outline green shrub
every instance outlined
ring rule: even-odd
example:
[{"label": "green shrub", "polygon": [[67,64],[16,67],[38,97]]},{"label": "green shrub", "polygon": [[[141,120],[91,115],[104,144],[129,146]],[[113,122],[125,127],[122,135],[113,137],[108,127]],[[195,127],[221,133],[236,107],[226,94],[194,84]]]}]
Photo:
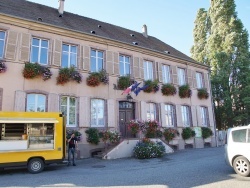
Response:
[{"label": "green shrub", "polygon": [[205,139],[213,135],[213,133],[211,129],[207,127],[201,127],[202,132],[202,136],[204,140]]},{"label": "green shrub", "polygon": [[163,132],[164,137],[167,142],[172,141],[175,136],[179,136],[179,134],[178,130],[171,128],[165,128]]},{"label": "green shrub", "polygon": [[170,84],[163,84],[161,90],[163,95],[168,96],[177,94],[176,93],[176,89],[174,85]]},{"label": "green shrub", "polygon": [[118,88],[122,90],[126,89],[127,88],[131,85],[130,81],[130,77],[128,76],[121,76],[120,78],[119,76],[118,83]]},{"label": "green shrub", "polygon": [[100,141],[99,133],[98,129],[94,128],[90,128],[85,131],[85,132],[87,135],[87,142],[91,143],[92,144],[98,145],[98,144]]},{"label": "green shrub", "polygon": [[198,89],[198,91],[197,95],[199,99],[208,99],[209,95],[206,88],[200,88],[202,89]]},{"label": "green shrub", "polygon": [[179,86],[179,94],[180,98],[190,98],[192,94],[192,92],[188,84],[186,85]]},{"label": "green shrub", "polygon": [[195,136],[195,131],[190,128],[191,127],[185,127],[187,128],[183,128],[182,133],[182,138],[185,140],[191,138]]},{"label": "green shrub", "polygon": [[160,142],[155,142],[157,143],[150,141],[145,142],[143,141],[139,141],[136,145],[133,151],[134,153],[134,157],[140,159],[145,159],[161,157],[165,154],[165,149],[164,145]]}]

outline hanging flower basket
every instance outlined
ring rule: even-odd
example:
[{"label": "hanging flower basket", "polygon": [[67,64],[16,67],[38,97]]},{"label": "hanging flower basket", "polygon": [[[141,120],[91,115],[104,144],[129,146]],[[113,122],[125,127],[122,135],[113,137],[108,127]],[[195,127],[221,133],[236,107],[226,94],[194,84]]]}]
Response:
[{"label": "hanging flower basket", "polygon": [[176,89],[174,85],[170,84],[163,84],[161,90],[163,95],[168,96],[177,94],[176,93]]},{"label": "hanging flower basket", "polygon": [[4,73],[7,69],[7,68],[3,60],[0,60],[0,73]]},{"label": "hanging flower basket", "polygon": [[100,72],[96,72],[90,73],[90,74],[86,80],[87,85],[92,87],[96,87],[96,86],[100,85],[100,83],[108,84],[109,82],[108,74],[107,74],[105,70],[101,70]]},{"label": "hanging flower basket", "polygon": [[45,67],[37,63],[34,63],[26,62],[22,73],[23,73],[23,77],[27,79],[31,79],[41,76],[44,81],[45,81],[51,78],[52,74],[49,68],[47,67]]},{"label": "hanging flower basket", "polygon": [[57,77],[57,84],[63,85],[71,80],[78,82],[76,83],[80,83],[82,82],[82,78],[81,74],[77,71],[76,71],[74,67],[69,67],[71,68],[63,68],[59,69],[59,73]]},{"label": "hanging flower basket", "polygon": [[145,81],[144,82],[144,86],[147,85],[149,86],[145,89],[144,88],[144,92],[149,93],[154,92],[155,94],[158,90],[159,92],[159,87],[158,82],[159,84],[158,80],[153,80],[155,81],[149,80]]},{"label": "hanging flower basket", "polygon": [[120,78],[119,76],[117,87],[118,85],[118,89],[123,90],[129,87],[131,84],[130,76],[121,76]]},{"label": "hanging flower basket", "polygon": [[209,95],[206,88],[200,88],[202,89],[198,89],[198,93],[197,94],[198,98],[202,100],[203,99],[208,99]]},{"label": "hanging flower basket", "polygon": [[190,98],[192,94],[192,92],[189,86],[190,85],[183,85],[179,87],[179,94],[180,98]]}]

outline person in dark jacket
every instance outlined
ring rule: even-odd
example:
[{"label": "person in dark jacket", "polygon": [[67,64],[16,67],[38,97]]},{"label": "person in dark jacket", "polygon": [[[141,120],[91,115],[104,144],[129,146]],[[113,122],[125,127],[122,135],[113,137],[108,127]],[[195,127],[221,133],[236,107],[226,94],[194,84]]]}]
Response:
[{"label": "person in dark jacket", "polygon": [[72,154],[72,160],[73,166],[76,166],[75,161],[75,152],[77,149],[77,138],[76,138],[74,133],[72,133],[71,137],[67,140],[68,142],[68,167],[71,163],[71,159],[70,161],[71,157]]}]

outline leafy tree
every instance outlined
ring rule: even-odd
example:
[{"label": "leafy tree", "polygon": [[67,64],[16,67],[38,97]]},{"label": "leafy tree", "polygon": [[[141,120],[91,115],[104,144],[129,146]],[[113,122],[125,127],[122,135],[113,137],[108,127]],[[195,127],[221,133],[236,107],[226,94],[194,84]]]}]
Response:
[{"label": "leafy tree", "polygon": [[[208,12],[206,20],[206,43],[204,49],[207,52],[201,57],[206,60],[207,64],[211,66],[211,78],[212,88],[215,110],[215,114],[217,126],[220,129],[237,125],[248,124],[250,119],[248,118],[250,114],[250,95],[249,97],[250,89],[250,76],[249,72],[250,66],[250,58],[248,37],[248,33],[244,27],[240,19],[237,18],[237,14],[235,10],[236,6],[234,0],[211,0],[211,5]],[[199,53],[196,51],[191,49],[192,57],[201,63],[199,56],[195,53]],[[194,47],[197,44],[204,44],[204,36],[203,38],[195,42]],[[198,11],[197,20],[204,20],[206,19],[201,19],[201,10]],[[204,22],[199,21],[198,23],[204,28]],[[199,26],[195,26],[195,28]]]}]

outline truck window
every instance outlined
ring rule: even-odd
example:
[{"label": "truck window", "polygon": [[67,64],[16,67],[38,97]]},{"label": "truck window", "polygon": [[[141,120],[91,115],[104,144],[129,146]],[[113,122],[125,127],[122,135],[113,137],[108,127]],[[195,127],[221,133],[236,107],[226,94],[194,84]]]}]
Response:
[{"label": "truck window", "polygon": [[232,137],[234,142],[237,142],[246,143],[246,134],[247,136],[246,132],[247,134],[247,129],[240,129],[242,130],[238,130],[232,131]]},{"label": "truck window", "polygon": [[27,125],[28,141],[29,139],[28,145],[28,149],[53,149],[54,147],[54,124],[50,123],[33,123]]}]

